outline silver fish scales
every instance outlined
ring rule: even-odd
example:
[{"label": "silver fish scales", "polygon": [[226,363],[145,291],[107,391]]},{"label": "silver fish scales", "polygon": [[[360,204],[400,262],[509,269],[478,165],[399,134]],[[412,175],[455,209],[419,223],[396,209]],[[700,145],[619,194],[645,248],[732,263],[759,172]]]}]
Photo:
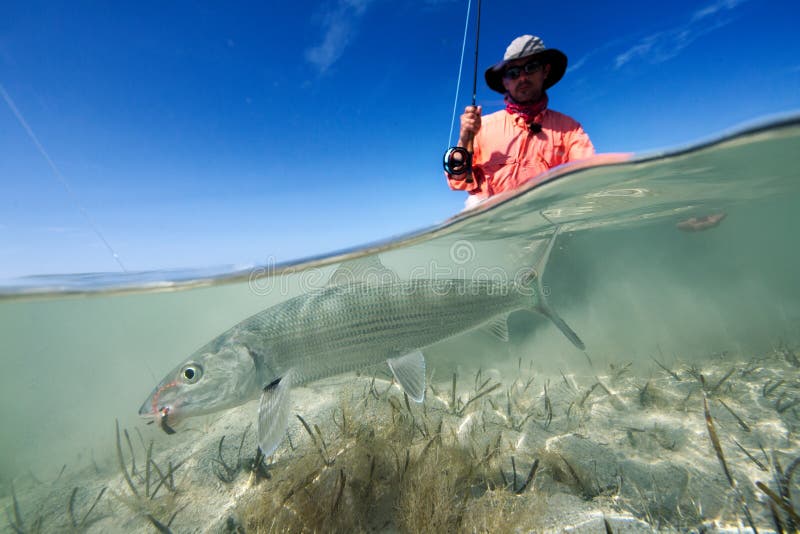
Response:
[{"label": "silver fish scales", "polygon": [[399,356],[483,325],[490,318],[506,314],[518,309],[531,308],[531,288],[512,282],[499,282],[463,280],[426,280],[399,282],[377,286],[364,283],[349,284],[327,288],[300,296],[259,313],[242,323],[241,328],[257,336],[260,353],[273,355],[270,364],[276,372],[293,367],[305,378],[303,382],[358,368],[369,363],[380,363],[389,358]]}]

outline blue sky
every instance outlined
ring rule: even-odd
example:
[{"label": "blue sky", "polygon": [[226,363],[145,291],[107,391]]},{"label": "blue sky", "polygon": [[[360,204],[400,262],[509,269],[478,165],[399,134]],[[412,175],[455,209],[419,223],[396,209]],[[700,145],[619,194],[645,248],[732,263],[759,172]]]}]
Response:
[{"label": "blue sky", "polygon": [[[128,270],[214,266],[282,261],[364,243],[438,222],[462,209],[463,194],[448,191],[439,164],[448,140],[467,1],[331,0],[327,2],[144,2],[130,3],[56,2],[6,2],[0,27],[0,279],[28,274],[121,270],[92,226],[102,234]],[[796,38],[800,3],[794,1],[714,0],[662,2],[484,2],[482,15],[480,71],[499,60],[510,39],[533,32],[569,56],[571,66],[563,80],[550,91],[550,106],[580,120],[600,152],[640,151],[686,144],[769,114],[800,110],[800,47]],[[459,110],[470,101],[474,41],[470,30]],[[477,98],[487,112],[501,108],[502,98],[479,81]]]}]

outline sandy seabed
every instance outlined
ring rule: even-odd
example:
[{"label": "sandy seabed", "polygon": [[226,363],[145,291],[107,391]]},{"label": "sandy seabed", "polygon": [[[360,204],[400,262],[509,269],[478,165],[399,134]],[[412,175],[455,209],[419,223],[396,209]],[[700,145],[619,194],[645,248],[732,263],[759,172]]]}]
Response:
[{"label": "sandy seabed", "polygon": [[6,516],[3,532],[634,532],[669,531],[795,531],[800,525],[795,507],[797,488],[794,472],[800,461],[797,433],[800,402],[800,360],[794,350],[782,346],[761,356],[721,354],[695,365],[653,360],[650,376],[636,376],[628,364],[610,365],[591,373],[544,376],[522,359],[505,369],[462,369],[433,376],[424,404],[411,403],[386,374],[341,375],[293,391],[294,410],[287,439],[274,455],[253,470],[257,401],[211,417],[191,419],[173,436],[160,435],[154,426],[114,431],[120,447],[109,452],[108,461],[62,472],[55,482],[44,483],[29,477],[16,480],[12,494],[1,499]]}]

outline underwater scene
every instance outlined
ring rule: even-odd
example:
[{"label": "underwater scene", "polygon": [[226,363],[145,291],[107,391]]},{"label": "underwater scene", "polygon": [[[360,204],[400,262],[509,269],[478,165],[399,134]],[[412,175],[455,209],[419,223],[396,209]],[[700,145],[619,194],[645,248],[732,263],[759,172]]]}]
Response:
[{"label": "underwater scene", "polygon": [[509,532],[796,531],[800,526],[800,440],[800,246],[800,118],[791,117],[752,127],[700,145],[643,157],[612,155],[555,171],[544,183],[496,198],[430,229],[333,255],[233,272],[161,272],[31,277],[0,285],[0,500],[3,532]]}]

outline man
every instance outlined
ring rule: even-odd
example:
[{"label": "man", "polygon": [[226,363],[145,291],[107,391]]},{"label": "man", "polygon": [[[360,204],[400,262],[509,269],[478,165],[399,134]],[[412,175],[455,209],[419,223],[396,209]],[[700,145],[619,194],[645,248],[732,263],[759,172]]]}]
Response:
[{"label": "man", "polygon": [[505,96],[506,108],[481,118],[481,106],[468,106],[462,116],[458,146],[473,149],[472,174],[446,174],[451,189],[467,191],[470,195],[467,201],[467,208],[497,193],[513,189],[549,169],[568,162],[589,157],[594,154],[594,147],[579,123],[564,114],[548,109],[548,97],[546,91],[560,80],[566,71],[567,56],[559,50],[546,48],[540,37],[525,35],[513,40],[506,50],[503,60],[485,71],[485,80],[489,87]]}]

